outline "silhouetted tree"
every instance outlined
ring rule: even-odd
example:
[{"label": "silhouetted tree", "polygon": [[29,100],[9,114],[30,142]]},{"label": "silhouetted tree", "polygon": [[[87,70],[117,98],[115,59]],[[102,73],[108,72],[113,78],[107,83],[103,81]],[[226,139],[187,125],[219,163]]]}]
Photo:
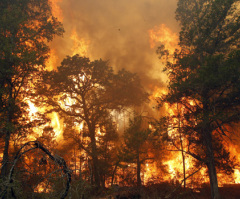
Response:
[{"label": "silhouetted tree", "polygon": [[189,1],[179,0],[176,12],[176,17],[181,26],[180,39],[180,44],[181,50],[176,51],[174,57],[174,63],[167,63],[165,70],[168,72],[170,80],[169,87],[169,93],[163,97],[162,101],[171,104],[179,103],[185,110],[183,116],[185,123],[182,127],[182,131],[187,137],[192,146],[198,146],[196,150],[190,147],[188,153],[206,165],[208,169],[212,194],[212,198],[216,199],[220,198],[216,170],[216,162],[219,154],[218,147],[221,142],[221,136],[225,136],[227,133],[226,129],[229,124],[239,122],[240,110],[239,102],[240,90],[240,72],[239,68],[240,52],[240,28],[239,1],[235,0],[191,0]]},{"label": "silhouetted tree", "polygon": [[38,72],[44,68],[44,62],[48,56],[49,49],[46,42],[52,40],[54,35],[60,35],[63,31],[62,26],[55,17],[52,16],[51,8],[49,5],[47,0],[40,0],[36,1],[28,0],[13,0],[8,1],[0,1],[0,21],[1,25],[0,30],[0,103],[0,128],[1,136],[4,137],[4,148],[1,172],[2,177],[6,176],[9,158],[9,145],[12,134],[19,134],[26,132],[31,125],[27,117],[27,105],[24,99],[33,91],[31,86],[34,78],[38,77]]},{"label": "silhouetted tree", "polygon": [[149,125],[147,120],[143,116],[137,115],[139,116],[134,116],[134,118],[129,120],[129,126],[125,131],[123,135],[124,143],[124,161],[129,163],[133,163],[136,164],[137,172],[137,186],[141,186],[142,183],[141,178],[141,166],[148,160],[152,159],[154,158],[149,156],[150,148],[151,144],[149,142],[153,141],[153,134],[151,130],[149,129],[148,125]]},{"label": "silhouetted tree", "polygon": [[[98,130],[101,130],[102,125],[111,114],[111,110],[120,110],[126,107],[137,105],[139,105],[148,97],[141,86],[138,76],[125,70],[121,70],[116,74],[113,73],[113,69],[104,61],[98,60],[92,62],[87,58],[74,55],[75,56],[65,58],[59,67],[57,71],[46,72],[43,78],[45,83],[39,90],[39,94],[47,97],[45,103],[52,107],[51,111],[59,112],[62,116],[67,117],[72,121],[72,124],[78,125],[83,124],[83,131],[85,138],[83,142],[79,143],[91,159],[93,174],[93,182],[96,187],[100,187],[100,181],[99,154],[100,150]],[[105,125],[103,125],[105,129],[104,133],[108,133]]]}]

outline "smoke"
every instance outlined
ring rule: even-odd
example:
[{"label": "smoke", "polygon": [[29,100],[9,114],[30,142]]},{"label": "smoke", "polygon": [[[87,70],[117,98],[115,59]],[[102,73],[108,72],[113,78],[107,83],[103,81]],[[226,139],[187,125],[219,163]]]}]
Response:
[{"label": "smoke", "polygon": [[[72,55],[78,53],[88,57],[92,60],[99,59],[108,60],[110,65],[116,70],[123,68],[132,72],[136,72],[141,78],[142,82],[151,93],[155,87],[163,87],[166,81],[166,77],[162,72],[162,64],[156,53],[156,49],[159,43],[155,44],[155,48],[151,48],[150,43],[149,30],[153,29],[164,23],[172,32],[178,33],[179,28],[175,18],[175,12],[178,0],[106,0],[102,1],[98,0],[57,0],[57,3],[61,10],[64,28],[66,32],[62,38],[55,38],[51,45],[54,49],[57,55],[58,59],[56,63],[59,65],[62,59],[68,55]],[[75,40],[71,36],[75,33]]]}]

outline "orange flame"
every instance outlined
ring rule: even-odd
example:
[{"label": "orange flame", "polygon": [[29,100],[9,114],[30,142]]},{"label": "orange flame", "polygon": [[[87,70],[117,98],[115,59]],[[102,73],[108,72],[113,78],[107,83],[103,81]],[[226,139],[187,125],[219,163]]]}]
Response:
[{"label": "orange flame", "polygon": [[62,122],[60,120],[59,115],[55,112],[53,113],[52,113],[50,117],[51,117],[51,124],[54,130],[57,141],[58,140],[61,138],[63,130]]},{"label": "orange flame", "polygon": [[49,0],[50,6],[51,4],[53,16],[56,16],[54,17],[58,18],[59,21],[63,22],[63,16],[62,11],[59,5],[60,2],[61,4],[62,0]]},{"label": "orange flame", "polygon": [[36,192],[39,193],[50,193],[52,191],[51,188],[46,186],[47,184],[48,183],[44,181],[40,183],[39,183],[35,189],[34,190],[35,194]]},{"label": "orange flame", "polygon": [[71,35],[71,37],[70,37],[73,42],[73,46],[71,50],[72,50],[72,55],[78,54],[82,56],[85,56],[85,58],[88,54],[88,47],[90,42],[89,41],[79,37],[76,30],[74,29],[73,28]]},{"label": "orange flame", "polygon": [[170,53],[173,53],[177,47],[178,41],[178,35],[170,30],[165,24],[161,24],[160,26],[155,26],[153,29],[149,30],[150,42],[150,47],[155,49],[156,45],[163,44],[166,46],[164,47],[170,51]]},{"label": "orange flame", "polygon": [[46,64],[48,70],[52,70],[56,67],[57,61],[58,58],[56,54],[56,50],[54,49],[50,49],[49,57]]}]

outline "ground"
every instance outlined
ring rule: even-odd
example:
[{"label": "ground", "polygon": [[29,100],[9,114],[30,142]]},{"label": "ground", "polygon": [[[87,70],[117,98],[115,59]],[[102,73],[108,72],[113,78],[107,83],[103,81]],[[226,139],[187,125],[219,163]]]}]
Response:
[{"label": "ground", "polygon": [[[188,188],[184,189],[178,186],[167,183],[162,183],[158,184],[154,184],[146,186],[140,187],[142,188],[132,187],[119,187],[117,191],[115,187],[114,190],[109,189],[105,193],[98,196],[92,197],[95,199],[211,199],[211,195],[210,188],[207,184],[201,188],[196,189],[192,189]],[[220,191],[222,198],[223,199],[240,199],[240,184],[235,184],[233,185],[225,185],[222,187],[220,187]]]}]

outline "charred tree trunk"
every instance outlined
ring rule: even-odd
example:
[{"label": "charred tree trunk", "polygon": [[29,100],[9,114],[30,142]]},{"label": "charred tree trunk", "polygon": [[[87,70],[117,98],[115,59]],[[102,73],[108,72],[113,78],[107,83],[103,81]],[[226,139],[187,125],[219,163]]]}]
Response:
[{"label": "charred tree trunk", "polygon": [[15,156],[14,159],[13,164],[10,170],[7,181],[9,182],[7,184],[6,182],[5,188],[0,194],[0,198],[7,198],[8,189],[10,189],[11,195],[12,197],[10,198],[16,198],[13,188],[14,188],[12,185],[14,182],[13,176],[14,170],[19,159],[26,153],[33,150],[37,149],[37,148],[41,150],[48,155],[48,157],[56,163],[58,164],[58,165],[64,173],[66,175],[67,179],[65,191],[61,194],[60,198],[63,199],[67,197],[68,192],[70,188],[71,179],[71,175],[72,171],[68,168],[66,163],[64,159],[59,156],[55,155],[55,156],[51,154],[52,153],[39,142],[37,141],[31,141],[26,143],[19,149],[19,150]]}]

